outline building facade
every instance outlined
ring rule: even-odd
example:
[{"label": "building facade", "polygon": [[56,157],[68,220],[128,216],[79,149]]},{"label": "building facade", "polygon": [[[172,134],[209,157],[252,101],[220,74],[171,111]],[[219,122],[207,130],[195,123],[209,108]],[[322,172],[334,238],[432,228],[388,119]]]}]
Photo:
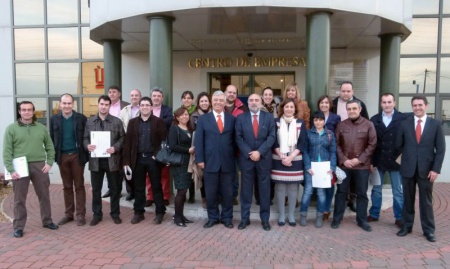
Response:
[{"label": "building facade", "polygon": [[301,86],[302,98],[308,101],[312,110],[316,108],[316,100],[322,93],[336,97],[340,82],[348,80],[354,81],[355,95],[366,103],[370,115],[377,113],[380,92],[393,92],[398,98],[398,107],[401,111],[411,112],[410,99],[417,92],[426,94],[431,104],[428,112],[434,117],[443,121],[448,146],[450,137],[450,0],[394,0],[388,2],[379,0],[361,1],[266,1],[258,0],[238,1],[167,1],[155,4],[151,1],[89,0],[9,0],[0,2],[0,79],[5,84],[0,94],[0,105],[2,109],[0,131],[17,118],[16,103],[27,99],[36,104],[38,120],[46,125],[50,116],[58,111],[58,102],[60,95],[67,92],[75,96],[77,110],[88,116],[95,114],[97,107],[97,98],[111,85],[120,85],[123,90],[123,99],[127,101],[130,90],[138,88],[147,96],[152,87],[159,86],[165,91],[165,103],[177,108],[181,103],[181,92],[191,90],[195,95],[202,91],[212,92],[224,88],[229,84],[236,84],[243,99],[251,93],[260,93],[264,87],[271,86],[280,96],[288,83],[295,81]]}]

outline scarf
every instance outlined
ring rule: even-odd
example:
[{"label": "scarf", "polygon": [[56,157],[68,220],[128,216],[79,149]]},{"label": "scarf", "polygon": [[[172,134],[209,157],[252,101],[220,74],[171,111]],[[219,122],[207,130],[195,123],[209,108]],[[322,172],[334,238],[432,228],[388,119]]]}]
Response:
[{"label": "scarf", "polygon": [[296,148],[297,139],[298,139],[296,120],[294,117],[286,117],[283,115],[280,119],[280,127],[278,135],[278,140],[280,147],[280,152],[283,153],[289,153],[293,152]]},{"label": "scarf", "polygon": [[272,102],[269,104],[265,104],[264,102],[264,106],[267,110],[269,112],[273,114],[275,105],[275,101],[273,99]]}]

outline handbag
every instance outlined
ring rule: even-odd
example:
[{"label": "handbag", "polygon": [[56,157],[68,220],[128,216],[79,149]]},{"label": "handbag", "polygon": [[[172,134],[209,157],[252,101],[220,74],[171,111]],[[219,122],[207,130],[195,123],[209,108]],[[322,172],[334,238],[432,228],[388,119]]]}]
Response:
[{"label": "handbag", "polygon": [[[171,151],[169,145],[166,140],[161,143],[161,149],[156,153],[155,157],[156,161],[157,161],[164,164],[165,165],[179,166],[183,164],[183,155],[182,153],[174,152]],[[178,134],[178,144],[179,142],[179,131],[177,128]]]}]

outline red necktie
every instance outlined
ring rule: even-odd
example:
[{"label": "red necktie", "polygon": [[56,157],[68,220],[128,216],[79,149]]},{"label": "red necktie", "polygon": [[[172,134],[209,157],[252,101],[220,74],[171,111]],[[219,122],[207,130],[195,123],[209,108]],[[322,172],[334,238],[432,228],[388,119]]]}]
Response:
[{"label": "red necktie", "polygon": [[417,143],[421,143],[420,142],[422,131],[421,124],[422,120],[420,118],[417,123],[416,130],[415,129],[416,133],[416,137]]},{"label": "red necktie", "polygon": [[218,116],[217,123],[220,133],[222,133],[224,128],[223,123],[221,117],[220,113],[219,115],[218,113],[217,118]]},{"label": "red necktie", "polygon": [[253,117],[253,130],[255,138],[257,138],[258,134],[258,129],[259,125],[258,123],[257,114],[254,114]]}]

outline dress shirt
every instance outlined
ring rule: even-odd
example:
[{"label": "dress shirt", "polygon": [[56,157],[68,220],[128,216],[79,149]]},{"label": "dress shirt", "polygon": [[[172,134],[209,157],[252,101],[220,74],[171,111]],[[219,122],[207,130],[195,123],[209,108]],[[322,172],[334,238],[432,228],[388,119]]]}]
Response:
[{"label": "dress shirt", "polygon": [[113,115],[111,116],[119,117],[121,109],[120,106],[121,103],[119,99],[115,104],[112,104],[112,102],[109,110],[109,114]]},{"label": "dress shirt", "polygon": [[393,116],[395,112],[393,111],[390,116],[388,116],[385,114],[386,113],[382,111],[382,120],[385,126],[388,127],[392,120]]},{"label": "dress shirt", "polygon": [[159,118],[160,118],[161,110],[162,106],[158,106],[160,107],[153,107],[152,112],[153,115]]},{"label": "dress shirt", "polygon": [[414,129],[418,128],[417,127],[418,120],[420,119],[422,120],[421,125],[421,132],[423,135],[423,129],[424,131],[425,124],[427,117],[426,113],[423,117],[419,118],[415,116],[414,115],[414,120],[415,124]]},{"label": "dress shirt", "polygon": [[222,123],[223,123],[223,127],[225,127],[225,121],[224,112],[218,113],[216,113],[213,109],[213,113],[216,121],[216,123],[218,119],[217,115],[221,115]]},{"label": "dress shirt", "polygon": [[257,115],[257,120],[259,124],[259,121],[260,111],[259,109],[257,113],[249,112],[251,113],[251,117],[252,123],[253,125],[254,115]]}]

